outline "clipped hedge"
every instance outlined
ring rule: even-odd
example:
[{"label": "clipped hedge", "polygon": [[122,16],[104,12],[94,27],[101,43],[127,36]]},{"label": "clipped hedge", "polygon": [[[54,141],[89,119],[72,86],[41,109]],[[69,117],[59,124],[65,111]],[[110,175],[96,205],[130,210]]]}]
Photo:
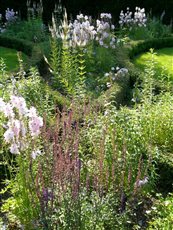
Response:
[{"label": "clipped hedge", "polygon": [[2,46],[8,48],[16,49],[17,51],[21,51],[28,56],[32,56],[33,50],[33,44],[30,42],[25,40],[9,37],[2,35],[0,35],[0,46]]},{"label": "clipped hedge", "polygon": [[135,42],[137,43],[133,44],[129,52],[129,58],[135,58],[133,57],[141,53],[149,51],[150,48],[159,49],[167,47],[173,47],[173,37],[168,37],[166,38],[162,38],[148,39],[150,40]]}]

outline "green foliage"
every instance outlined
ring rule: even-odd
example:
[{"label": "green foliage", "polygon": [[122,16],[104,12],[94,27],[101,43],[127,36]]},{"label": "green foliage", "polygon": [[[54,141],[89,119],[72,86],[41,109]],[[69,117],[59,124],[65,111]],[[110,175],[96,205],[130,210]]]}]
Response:
[{"label": "green foliage", "polygon": [[147,38],[162,38],[169,37],[173,36],[171,34],[171,27],[170,25],[166,25],[160,20],[162,19],[154,18],[156,17],[153,18],[148,20],[147,27],[147,31],[148,29],[149,37]]},{"label": "green foliage", "polygon": [[148,210],[146,211],[148,215],[152,218],[147,229],[149,230],[160,229],[167,230],[171,230],[173,225],[173,195],[171,194],[170,194],[165,198],[163,198],[161,194],[157,194],[157,199],[155,199],[151,208],[151,210]]},{"label": "green foliage", "polygon": [[[2,211],[9,221],[17,223],[27,230],[46,229],[92,229],[109,230],[120,229],[124,230],[146,228],[146,209],[151,214],[148,229],[171,229],[172,223],[172,195],[165,198],[160,197],[154,201],[151,213],[149,207],[152,199],[148,194],[157,191],[156,185],[163,186],[164,192],[166,186],[171,184],[172,172],[172,165],[170,161],[173,150],[172,138],[173,134],[173,103],[172,86],[170,81],[163,89],[156,82],[157,72],[155,68],[155,54],[151,49],[151,58],[145,70],[137,82],[134,90],[133,103],[130,107],[122,107],[126,99],[131,97],[129,90],[132,74],[137,75],[129,58],[152,47],[157,48],[164,46],[172,46],[173,38],[162,38],[130,43],[128,40],[124,48],[124,41],[113,51],[92,45],[85,49],[81,48],[74,49],[67,47],[66,40],[62,43],[55,39],[51,40],[51,53],[47,61],[52,74],[49,86],[42,78],[36,68],[32,67],[25,73],[22,60],[19,54],[19,72],[11,80],[7,73],[3,60],[0,61],[0,82],[3,86],[0,95],[4,98],[8,98],[11,92],[19,94],[25,98],[28,106],[35,106],[41,115],[46,118],[40,139],[32,139],[31,144],[27,150],[20,155],[9,155],[4,144],[0,151],[4,161],[4,165],[9,169],[10,181],[6,181],[6,185],[2,193],[10,192],[11,196],[3,202]],[[5,46],[14,47],[30,55],[37,52],[36,59],[41,55],[40,46],[47,55],[46,34],[40,31],[41,19],[31,20],[22,23],[23,29],[18,30],[16,37],[23,38],[27,41],[0,36],[0,43]],[[166,27],[152,21],[151,28],[139,28],[131,31],[136,38],[162,36],[169,34]],[[107,91],[106,84],[108,78],[104,74],[118,63],[122,67],[130,66],[130,75],[123,76],[111,83],[111,87]],[[42,156],[32,160],[31,154],[34,144],[38,141]],[[10,36],[17,30],[18,23],[7,31]],[[38,42],[44,41],[33,48],[31,43],[27,40]],[[0,140],[3,141],[4,128],[0,127]],[[162,170],[167,167],[169,162],[169,168],[164,176]],[[96,101],[92,99],[102,94]],[[164,188],[164,179],[168,182]],[[3,116],[0,122],[5,123]],[[32,30],[27,35],[26,30]],[[85,100],[92,95],[91,100]],[[95,91],[100,87],[100,92]],[[67,96],[62,96],[58,91]],[[127,50],[131,45],[131,50]],[[34,38],[35,34],[38,40]]]},{"label": "green foliage", "polygon": [[62,44],[54,39],[53,39],[51,43],[51,52],[50,61],[46,60],[49,65],[51,73],[52,73],[52,85],[63,93],[67,94],[70,96],[81,95],[85,94],[84,90],[85,86],[85,60],[83,50],[84,49],[74,50],[68,47],[64,44]]},{"label": "green foliage", "polygon": [[32,105],[36,107],[41,114],[46,114],[47,117],[51,116],[55,113],[55,109],[56,107],[61,108],[67,104],[68,104],[68,100],[59,93],[57,91],[53,91],[49,85],[43,80],[39,74],[37,69],[33,67],[31,67],[28,75],[27,78],[22,78],[20,81],[16,82],[16,85],[18,93],[25,98],[29,105]]},{"label": "green foliage", "polygon": [[24,21],[19,20],[14,23],[12,23],[8,25],[6,30],[4,33],[5,36],[9,37],[13,37],[13,38],[26,40],[28,41],[37,43],[45,41],[48,37],[45,25],[43,23],[41,18],[31,18],[30,20]]}]

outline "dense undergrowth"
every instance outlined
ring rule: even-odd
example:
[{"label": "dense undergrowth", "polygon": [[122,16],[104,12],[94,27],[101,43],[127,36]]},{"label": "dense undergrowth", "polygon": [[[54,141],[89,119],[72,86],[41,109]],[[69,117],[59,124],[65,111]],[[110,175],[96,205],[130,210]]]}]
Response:
[{"label": "dense undergrowth", "polygon": [[[54,17],[52,26],[50,26],[51,36],[43,25],[40,15],[41,11],[40,7],[34,13],[29,7],[28,20],[24,22],[16,19],[7,23],[7,27],[0,38],[0,44],[9,47],[16,46],[16,50],[21,50],[31,56],[31,64],[38,63],[40,73],[36,67],[26,69],[19,54],[19,69],[12,77],[6,70],[6,65],[2,59],[0,65],[0,78],[1,84],[0,97],[0,135],[1,147],[0,152],[1,166],[4,176],[1,182],[1,194],[4,200],[1,200],[2,226],[6,229],[24,229],[28,230],[49,229],[100,229],[123,229],[160,229],[171,230],[173,221],[172,212],[172,187],[173,165],[172,159],[173,149],[172,139],[173,133],[173,86],[166,72],[158,73],[153,50],[149,51],[151,57],[143,72],[139,70],[130,60],[134,55],[151,48],[162,47],[168,40],[171,47],[172,41],[170,29],[157,20],[147,20],[144,9],[137,8],[135,17],[127,21],[125,13],[121,12],[121,28],[118,33],[114,31],[114,26],[111,22],[111,15],[103,13],[95,24],[88,16],[80,14],[70,25],[65,12],[62,23]],[[147,32],[151,39],[158,36],[159,31],[159,37],[170,36],[166,38],[138,41]]]}]

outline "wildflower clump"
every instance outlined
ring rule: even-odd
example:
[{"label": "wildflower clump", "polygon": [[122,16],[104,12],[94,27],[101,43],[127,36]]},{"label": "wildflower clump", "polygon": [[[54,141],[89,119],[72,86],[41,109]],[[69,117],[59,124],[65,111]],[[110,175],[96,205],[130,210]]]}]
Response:
[{"label": "wildflower clump", "polygon": [[[9,144],[9,148],[11,153],[14,154],[19,154],[23,151],[27,150],[29,147],[31,142],[39,136],[41,127],[43,126],[43,121],[42,117],[38,116],[37,113],[36,109],[32,106],[29,110],[27,107],[25,99],[22,97],[14,95],[11,95],[10,98],[9,102],[5,102],[1,97],[0,100],[0,112],[2,112],[4,116],[7,120],[7,124],[3,125],[6,130],[4,134],[4,139],[6,144]],[[36,140],[35,143],[34,150],[36,147]],[[35,150],[33,151],[37,151],[39,150]],[[35,159],[35,154],[34,157]]]}]

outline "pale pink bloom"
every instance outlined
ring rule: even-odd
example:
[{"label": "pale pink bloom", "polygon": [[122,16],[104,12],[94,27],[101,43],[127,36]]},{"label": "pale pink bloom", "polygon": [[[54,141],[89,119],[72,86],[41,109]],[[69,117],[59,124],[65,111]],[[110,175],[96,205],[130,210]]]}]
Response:
[{"label": "pale pink bloom", "polygon": [[18,107],[18,97],[14,95],[11,95],[10,98],[11,103],[13,107]]},{"label": "pale pink bloom", "polygon": [[40,129],[43,125],[43,119],[41,117],[37,116],[36,117],[32,117],[30,121],[29,122],[29,128],[31,132],[31,136],[38,136],[40,132]]},{"label": "pale pink bloom", "polygon": [[30,118],[35,117],[37,116],[37,112],[35,107],[31,107],[28,111],[28,115]]},{"label": "pale pink bloom", "polygon": [[4,138],[7,143],[8,143],[12,142],[10,141],[13,140],[15,135],[12,129],[10,128],[7,130],[6,131],[4,134]]},{"label": "pale pink bloom", "polygon": [[28,113],[28,109],[26,105],[25,99],[21,97],[19,97],[19,102],[18,107],[19,105],[18,109],[20,114],[22,115],[26,115]]},{"label": "pale pink bloom", "polygon": [[25,100],[23,97],[20,97],[13,95],[9,98],[11,99],[12,106],[18,109],[19,113],[19,114],[24,115],[28,112],[28,111]]},{"label": "pale pink bloom", "polygon": [[10,152],[13,154],[19,154],[19,148],[17,144],[15,143],[13,143],[10,147]]},{"label": "pale pink bloom", "polygon": [[12,129],[13,131],[15,136],[18,137],[19,137],[20,131],[20,126],[21,128],[20,121],[16,119],[12,121]]},{"label": "pale pink bloom", "polygon": [[23,122],[21,120],[20,125],[21,133],[22,137],[25,137],[26,135],[26,128]]},{"label": "pale pink bloom", "polygon": [[5,106],[3,110],[5,116],[8,117],[14,117],[14,114],[13,109],[10,103],[6,103],[8,104],[5,104]]}]

